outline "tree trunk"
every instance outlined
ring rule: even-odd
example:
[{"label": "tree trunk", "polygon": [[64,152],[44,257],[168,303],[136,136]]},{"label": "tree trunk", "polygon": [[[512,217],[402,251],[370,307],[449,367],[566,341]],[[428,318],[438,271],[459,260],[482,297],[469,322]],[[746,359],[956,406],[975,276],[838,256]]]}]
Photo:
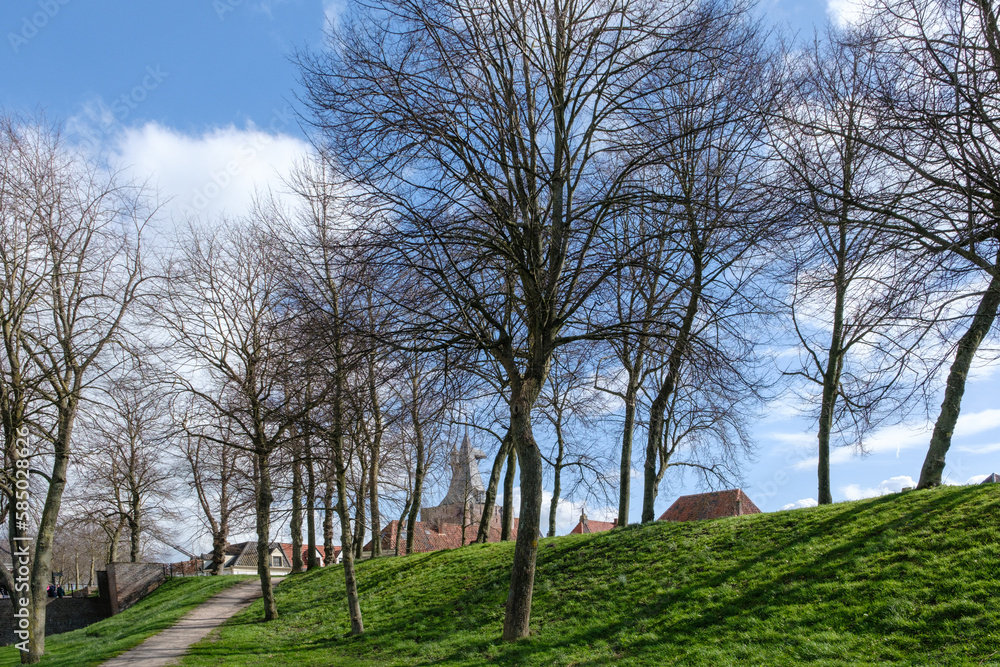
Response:
[{"label": "tree trunk", "polygon": [[375,378],[375,360],[370,352],[367,356],[368,368],[368,379],[369,399],[371,403],[374,423],[374,430],[371,457],[371,466],[369,476],[369,506],[371,521],[371,556],[375,557],[381,554],[381,528],[378,489],[380,454],[383,425],[381,409]]},{"label": "tree trunk", "polygon": [[305,442],[305,464],[307,480],[306,511],[307,535],[307,552],[306,565],[308,571],[319,567],[319,561],[317,551],[315,513],[316,483],[314,466],[311,449],[311,445],[307,434]]},{"label": "tree trunk", "polygon": [[335,487],[335,482],[332,475],[326,482],[324,489],[324,510],[323,525],[324,551],[326,555],[326,564],[328,565],[335,562],[333,538],[333,518],[336,511],[333,501],[333,495]]},{"label": "tree trunk", "polygon": [[662,443],[664,424],[664,416],[667,399],[666,395],[661,391],[654,399],[650,407],[648,422],[648,428],[644,467],[643,506],[641,517],[641,523],[648,523],[655,519],[654,505],[658,490],[656,481],[658,456]]},{"label": "tree trunk", "polygon": [[547,537],[555,537],[557,511],[561,489],[561,471],[563,467],[563,463],[565,451],[565,443],[562,428],[562,415],[560,411],[555,422],[555,427],[558,449],[556,461],[554,467],[554,473],[553,496],[550,504],[549,519],[549,523]]},{"label": "tree trunk", "polygon": [[[54,447],[52,471],[35,541],[34,557],[32,562],[28,613],[30,633],[27,652],[21,652],[21,663],[32,664],[41,661],[45,648],[46,587],[51,571],[52,550],[57,520],[66,481],[71,448],[71,436],[75,419],[77,402],[72,397],[64,398],[59,407],[57,435]],[[75,385],[79,391],[79,377]]]},{"label": "tree trunk", "polygon": [[407,497],[407,498],[397,524],[393,549],[397,556],[403,555],[404,552],[401,552],[401,540],[403,540],[403,529],[412,505],[412,495]]},{"label": "tree trunk", "polygon": [[693,268],[690,297],[667,363],[667,372],[650,409],[649,424],[644,471],[643,506],[641,518],[642,524],[655,520],[655,501],[658,491],[658,464],[660,447],[662,446],[665,411],[680,378],[681,367],[688,351],[688,344],[700,300],[703,270],[700,247],[695,240],[691,251],[693,258]]},{"label": "tree trunk", "polygon": [[227,545],[228,537],[228,516],[223,516],[222,520],[216,525],[213,524],[212,536],[213,540],[213,546],[211,566],[212,575],[220,575],[225,561],[225,549]]},{"label": "tree trunk", "polygon": [[959,415],[968,373],[979,346],[993,325],[1000,302],[1000,253],[998,253],[997,268],[982,298],[969,328],[959,341],[954,362],[950,368],[940,412],[934,428],[928,451],[922,467],[918,488],[925,489],[941,485],[946,456],[951,444],[951,440]]},{"label": "tree trunk", "polygon": [[267,450],[258,445],[255,452],[257,472],[258,476],[255,502],[256,516],[257,548],[257,567],[263,596],[264,612],[264,621],[275,620],[278,616],[269,570],[270,562],[269,538],[270,534],[270,507],[273,500],[270,473],[270,464]]},{"label": "tree trunk", "polygon": [[512,569],[510,589],[507,599],[503,630],[503,640],[510,641],[528,636],[541,514],[542,490],[542,458],[532,432],[530,413],[536,391],[531,395],[523,390],[521,396],[512,393],[511,410],[511,427],[516,458],[520,463],[520,481],[521,495],[519,523]]},{"label": "tree trunk", "polygon": [[333,319],[333,342],[335,355],[334,388],[332,405],[333,417],[332,451],[336,488],[338,499],[337,510],[341,525],[342,552],[345,577],[345,584],[351,626],[350,635],[361,635],[364,630],[356,579],[351,539],[351,531],[347,497],[346,468],[344,457],[343,434],[343,398],[345,390],[345,382],[344,359],[339,305],[336,285],[331,282]]},{"label": "tree trunk", "polygon": [[139,563],[140,553],[141,522],[142,518],[141,513],[140,495],[136,492],[132,492],[131,497],[129,520],[130,540],[130,562],[135,563]]},{"label": "tree trunk", "polygon": [[496,502],[497,490],[504,463],[508,456],[512,443],[511,435],[509,429],[501,443],[500,449],[495,457],[486,490],[484,502],[484,507],[476,538],[476,543],[487,543],[489,539],[489,531],[496,512]]},{"label": "tree trunk", "polygon": [[366,477],[364,470],[366,466],[362,462],[362,473],[355,506],[354,530],[353,539],[355,558],[359,560],[362,558],[363,548],[363,541],[365,533],[365,503]]},{"label": "tree trunk", "polygon": [[338,512],[340,518],[343,562],[346,588],[351,626],[350,635],[357,635],[362,634],[364,630],[359,598],[357,591],[357,587],[349,512],[347,502],[346,481],[345,476],[338,472],[337,477]]},{"label": "tree trunk", "polygon": [[302,490],[303,485],[302,474],[302,465],[300,457],[300,446],[295,446],[292,452],[292,488],[290,528],[292,547],[291,573],[298,573],[303,570],[302,549]]},{"label": "tree trunk", "polygon": [[374,450],[369,476],[369,510],[371,525],[371,558],[381,555],[381,536],[380,513],[378,498],[378,477],[379,473],[378,452]]},{"label": "tree trunk", "polygon": [[500,541],[510,541],[513,518],[513,485],[515,473],[517,468],[518,457],[517,448],[511,447],[508,453],[507,466],[504,481],[504,498],[501,519],[501,528]]},{"label": "tree trunk", "polygon": [[631,370],[629,376],[625,397],[625,409],[619,482],[618,526],[628,525],[628,519],[630,508],[630,502],[633,440],[638,391],[638,372]]},{"label": "tree trunk", "polygon": [[406,554],[413,553],[414,532],[418,514],[421,508],[423,483],[426,473],[426,451],[423,430],[419,412],[419,386],[417,374],[415,372],[411,378],[411,393],[410,416],[414,431],[415,449],[416,454],[414,484],[411,504],[406,524]]}]

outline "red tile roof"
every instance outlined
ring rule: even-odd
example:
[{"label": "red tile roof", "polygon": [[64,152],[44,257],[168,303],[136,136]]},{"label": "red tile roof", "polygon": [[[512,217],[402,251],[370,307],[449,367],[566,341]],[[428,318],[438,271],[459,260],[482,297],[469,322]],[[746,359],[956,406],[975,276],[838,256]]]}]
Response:
[{"label": "red tile roof", "polygon": [[751,501],[741,489],[730,490],[683,496],[677,499],[658,520],[665,521],[684,521],[701,520],[760,513],[760,509]]},{"label": "red tile roof", "polygon": [[617,527],[617,520],[611,522],[607,522],[591,520],[581,515],[581,519],[575,527],[570,532],[570,534],[588,534],[592,533],[605,532]]},{"label": "red tile roof", "polygon": [[[463,545],[461,524],[443,523],[437,526],[427,522],[416,522],[414,528],[414,554],[456,548]],[[393,520],[381,532],[381,545],[383,552],[392,551],[395,547],[397,532],[401,532],[400,543],[400,553],[405,555],[405,523],[401,527],[398,520]],[[466,526],[464,545],[474,542],[478,532],[478,522]],[[500,528],[495,522],[491,522],[488,542],[500,542]],[[511,527],[511,540],[516,539],[519,520],[515,518]],[[365,551],[371,550],[371,541],[364,546]]]},{"label": "red tile roof", "polygon": [[[293,554],[292,545],[291,543],[277,543],[280,547],[289,563],[291,563]],[[325,565],[325,548],[321,545],[316,545],[316,549],[320,556],[320,564]],[[308,562],[308,545],[304,544],[302,546],[302,562],[304,567]]]}]

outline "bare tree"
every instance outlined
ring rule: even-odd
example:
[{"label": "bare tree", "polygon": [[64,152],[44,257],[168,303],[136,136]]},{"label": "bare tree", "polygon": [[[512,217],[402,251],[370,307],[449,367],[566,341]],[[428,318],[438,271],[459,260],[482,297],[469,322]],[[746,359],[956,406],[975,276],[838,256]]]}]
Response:
[{"label": "bare tree", "polygon": [[564,471],[575,468],[581,482],[587,472],[593,473],[595,480],[601,479],[603,466],[597,447],[597,416],[603,407],[594,387],[593,370],[588,349],[576,350],[566,346],[555,358],[539,401],[538,411],[551,425],[554,441],[550,457],[543,456],[553,472],[553,495],[550,503],[547,537],[555,536],[558,507],[566,480]]},{"label": "bare tree", "polygon": [[1000,30],[996,5],[989,0],[878,0],[863,25],[875,53],[876,83],[867,99],[866,109],[882,131],[862,141],[882,154],[908,195],[891,210],[873,205],[874,212],[887,214],[888,220],[879,228],[911,239],[933,255],[949,259],[951,277],[967,293],[967,329],[956,343],[942,403],[918,483],[920,489],[939,485],[973,359],[995,321],[1000,299],[1000,183],[996,168],[1000,157],[1000,128],[995,121],[1000,113]]},{"label": "bare tree", "polygon": [[[43,478],[44,500],[34,539],[28,596],[14,596],[15,610],[28,607],[29,637],[19,644],[23,663],[38,663],[44,652],[46,593],[56,527],[73,447],[73,435],[79,408],[105,352],[121,338],[127,313],[139,296],[144,280],[139,241],[151,213],[141,190],[81,159],[64,147],[56,130],[39,121],[21,121],[7,117],[0,119],[0,219],[4,241],[0,246],[0,329],[4,338],[0,370],[0,399],[3,403],[5,457],[9,472],[24,467]],[[19,512],[9,511],[8,536],[13,554],[22,552],[29,526],[19,521]],[[7,478],[3,490],[12,509],[18,501],[30,504],[31,492],[20,498],[15,478]],[[8,590],[20,592],[8,570],[0,568],[0,581]]]},{"label": "bare tree", "polygon": [[[491,2],[399,0],[361,8],[330,31],[328,53],[300,58],[310,107],[338,165],[361,191],[376,196],[395,228],[386,230],[383,247],[397,249],[386,261],[417,271],[424,283],[405,287],[409,296],[423,297],[409,308],[428,334],[427,345],[468,345],[494,356],[508,388],[511,436],[520,467],[521,519],[502,636],[511,641],[528,633],[542,495],[542,458],[532,432],[531,414],[557,347],[589,334],[583,307],[617,264],[608,246],[608,216],[630,192],[632,175],[656,150],[630,133],[670,80],[649,75],[667,67],[675,48],[688,48],[683,4],[641,1],[577,4],[555,0]],[[443,303],[448,314],[422,311],[421,305]]]},{"label": "bare tree", "polygon": [[730,362],[716,367],[747,392],[743,398],[716,384],[705,391],[736,399],[729,411],[752,410],[763,384],[755,367],[757,336],[763,327],[751,326],[752,318],[764,314],[755,284],[775,212],[772,198],[758,177],[763,163],[766,113],[774,99],[773,77],[760,30],[743,7],[731,8],[724,4],[707,4],[691,49],[675,58],[671,66],[682,71],[659,95],[658,106],[666,111],[647,126],[649,134],[666,138],[658,154],[661,163],[643,173],[650,187],[662,195],[646,214],[654,217],[651,223],[672,240],[674,250],[640,257],[635,261],[665,260],[652,274],[666,275],[677,288],[667,291],[673,306],[656,314],[667,320],[668,334],[658,340],[660,370],[649,407],[641,521],[655,520],[654,502],[672,450],[667,426],[679,416],[670,412],[679,405],[677,393],[694,366],[709,359]]},{"label": "bare tree", "polygon": [[[299,327],[310,342],[311,366],[318,372],[313,388],[324,387],[314,408],[302,415],[309,418],[306,426],[326,447],[324,541],[329,559],[333,550],[332,537],[334,509],[339,520],[346,589],[352,634],[361,634],[364,629],[354,565],[356,551],[363,534],[360,528],[357,537],[352,530],[349,477],[354,463],[350,457],[350,434],[359,430],[349,413],[351,382],[371,352],[370,341],[352,325],[370,314],[364,259],[352,255],[352,219],[337,197],[339,184],[331,183],[322,163],[306,163],[294,175],[291,184],[299,203],[298,211],[284,211],[272,203],[267,210],[274,227],[280,229],[283,246],[282,261],[286,269],[284,291],[296,304]],[[356,480],[361,491],[355,495],[356,509],[363,507],[366,465]],[[368,384],[362,383],[354,394],[368,391]]]},{"label": "bare tree", "polygon": [[[149,366],[144,363],[126,360],[118,372],[105,380],[84,421],[85,444],[82,451],[83,475],[88,481],[87,495],[112,502],[112,510],[123,520],[129,536],[129,561],[139,563],[142,533],[158,525],[160,530],[164,529],[166,521],[176,520],[174,509],[167,504],[175,489],[170,470],[165,464],[170,425],[165,421],[166,402],[162,387]],[[95,486],[108,490],[100,494],[94,494]]]},{"label": "bare tree", "polygon": [[[304,383],[299,346],[306,344],[295,332],[284,310],[281,278],[273,269],[277,259],[275,246],[261,221],[222,222],[212,231],[190,228],[177,257],[167,269],[164,294],[158,306],[161,322],[171,341],[170,352],[177,382],[212,414],[222,417],[245,445],[253,461],[258,573],[263,593],[265,621],[277,618],[269,567],[271,520],[270,508],[273,501],[272,454],[288,440],[290,429],[307,411],[300,394]],[[214,421],[203,425],[190,425],[200,438],[215,439]],[[195,368],[202,377],[189,374]]]},{"label": "bare tree", "polygon": [[244,486],[247,446],[238,446],[232,424],[222,415],[213,415],[206,407],[188,399],[185,406],[177,405],[174,414],[174,421],[181,426],[174,438],[183,460],[182,473],[194,491],[200,511],[200,519],[209,532],[212,543],[212,555],[209,568],[213,575],[220,575],[225,559],[225,551],[231,531],[242,529],[241,515],[253,504],[253,491]]},{"label": "bare tree", "polygon": [[882,154],[869,145],[878,133],[865,106],[875,73],[871,50],[851,32],[832,32],[812,52],[796,61],[792,91],[785,103],[786,112],[771,133],[789,176],[788,187],[799,226],[782,250],[790,268],[789,316],[801,349],[799,364],[786,372],[807,381],[810,404],[818,397],[818,503],[831,503],[830,452],[833,440],[863,448],[863,436],[872,427],[905,418],[909,399],[918,395],[915,384],[931,376],[917,367],[922,360],[918,350],[927,328],[918,326],[926,295],[928,264],[924,256],[899,247],[899,238],[881,231],[907,190],[903,187],[888,187],[883,174],[892,169]]}]

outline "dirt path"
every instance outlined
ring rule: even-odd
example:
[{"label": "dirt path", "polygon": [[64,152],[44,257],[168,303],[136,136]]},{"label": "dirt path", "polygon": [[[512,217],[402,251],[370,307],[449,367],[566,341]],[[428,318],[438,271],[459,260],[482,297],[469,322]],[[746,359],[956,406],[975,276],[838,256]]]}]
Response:
[{"label": "dirt path", "polygon": [[[163,667],[176,664],[179,658],[184,655],[190,645],[202,639],[222,623],[261,596],[260,581],[255,579],[237,584],[217,594],[190,612],[174,625],[149,638],[138,646],[104,663],[101,667]],[[275,585],[282,579],[275,577],[273,581]]]}]

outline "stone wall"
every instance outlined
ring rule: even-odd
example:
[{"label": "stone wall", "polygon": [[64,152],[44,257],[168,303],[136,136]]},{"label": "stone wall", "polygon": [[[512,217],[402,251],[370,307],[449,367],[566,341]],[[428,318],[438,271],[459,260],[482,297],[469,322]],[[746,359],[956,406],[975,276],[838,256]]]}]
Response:
[{"label": "stone wall", "polygon": [[[166,579],[163,565],[156,563],[110,563],[105,571],[97,571],[100,594],[100,598],[86,598],[72,597],[47,599],[46,620],[46,636],[82,628],[111,616],[133,605],[161,585]],[[10,599],[0,599],[0,646],[14,643],[13,607]]]},{"label": "stone wall", "polygon": [[[56,598],[47,599],[46,618],[46,636],[71,631],[85,627],[111,616],[110,609],[104,601],[98,598],[77,598],[67,597],[62,599]],[[14,643],[13,609],[11,599],[0,599],[0,645],[9,645]]]},{"label": "stone wall", "polygon": [[109,563],[107,567],[107,573],[110,609],[112,615],[120,612],[136,603],[164,582],[166,578],[163,565],[156,563]]}]

